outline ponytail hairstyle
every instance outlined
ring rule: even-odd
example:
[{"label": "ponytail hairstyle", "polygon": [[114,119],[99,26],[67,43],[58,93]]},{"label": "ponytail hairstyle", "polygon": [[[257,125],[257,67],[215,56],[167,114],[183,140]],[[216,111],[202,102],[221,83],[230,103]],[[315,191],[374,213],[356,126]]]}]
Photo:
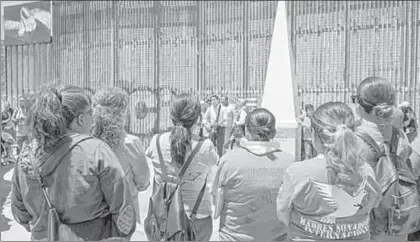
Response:
[{"label": "ponytail hairstyle", "polygon": [[364,178],[362,167],[366,161],[362,154],[363,144],[358,136],[354,132],[355,122],[352,110],[345,104],[341,102],[327,102],[316,109],[311,120],[313,129],[316,136],[324,146],[324,152],[328,167],[331,171],[331,179],[332,183],[340,187],[350,193],[353,193],[358,190]]},{"label": "ponytail hairstyle", "polygon": [[47,152],[57,140],[68,132],[71,122],[92,105],[90,99],[86,92],[81,88],[74,86],[63,86],[61,87],[50,87],[42,90],[37,94],[31,97],[31,104],[28,109],[27,122],[30,139],[34,139],[38,147]]},{"label": "ponytail hairstyle", "polygon": [[116,87],[110,87],[96,92],[93,98],[93,113],[92,136],[93,136],[102,140],[106,143],[114,150],[119,147],[125,133],[125,125],[127,117],[128,101],[128,94],[120,88]]},{"label": "ponytail hairstyle", "polygon": [[276,133],[276,127],[275,129],[276,120],[273,114],[268,110],[264,108],[255,109],[247,115],[245,122],[246,129],[249,137],[251,141],[270,141],[275,137]]},{"label": "ponytail hairstyle", "polygon": [[171,156],[172,160],[180,167],[184,164],[187,149],[191,144],[191,129],[193,125],[197,123],[198,120],[201,115],[201,106],[198,98],[190,94],[185,93],[176,96],[171,106],[170,113],[170,117],[175,127],[171,130],[170,138]]},{"label": "ponytail hairstyle", "polygon": [[379,117],[386,120],[390,119],[393,113],[396,99],[395,91],[391,84],[385,79],[380,77],[373,76],[363,80],[359,85],[357,89],[357,100],[366,113]]}]

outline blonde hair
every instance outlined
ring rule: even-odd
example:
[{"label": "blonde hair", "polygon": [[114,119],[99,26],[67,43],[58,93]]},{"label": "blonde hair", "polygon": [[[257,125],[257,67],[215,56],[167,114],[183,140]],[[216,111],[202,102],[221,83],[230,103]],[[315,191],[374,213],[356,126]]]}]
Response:
[{"label": "blonde hair", "polygon": [[332,171],[331,176],[332,183],[337,185],[347,191],[354,192],[358,189],[364,178],[362,167],[365,163],[365,159],[362,154],[363,144],[358,136],[354,132],[355,120],[351,109],[345,104],[341,102],[328,102],[318,107],[315,111],[312,118],[312,126],[319,139],[325,147],[325,155],[329,169]]}]

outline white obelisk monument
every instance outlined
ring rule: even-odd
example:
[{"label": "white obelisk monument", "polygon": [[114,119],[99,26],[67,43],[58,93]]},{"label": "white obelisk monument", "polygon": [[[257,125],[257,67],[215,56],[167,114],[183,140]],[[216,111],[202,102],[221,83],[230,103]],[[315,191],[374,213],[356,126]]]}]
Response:
[{"label": "white obelisk monument", "polygon": [[277,136],[276,139],[280,144],[280,148],[284,151],[296,155],[297,153],[296,137],[297,132],[296,109],[296,102],[297,90],[292,69],[292,55],[288,35],[287,22],[286,1],[279,1],[276,15],[272,40],[263,96],[261,106],[271,111],[274,115],[276,119]]}]

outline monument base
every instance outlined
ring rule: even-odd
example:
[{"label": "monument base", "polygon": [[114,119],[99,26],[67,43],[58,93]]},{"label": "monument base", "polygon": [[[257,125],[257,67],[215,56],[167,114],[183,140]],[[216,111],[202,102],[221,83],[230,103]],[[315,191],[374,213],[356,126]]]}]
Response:
[{"label": "monument base", "polygon": [[284,122],[276,124],[276,132],[277,130],[276,136],[273,141],[278,142],[280,145],[280,149],[281,149],[285,152],[295,156],[295,160],[298,161],[302,159],[300,159],[301,153],[301,145],[299,141],[301,140],[300,129],[296,122]]}]

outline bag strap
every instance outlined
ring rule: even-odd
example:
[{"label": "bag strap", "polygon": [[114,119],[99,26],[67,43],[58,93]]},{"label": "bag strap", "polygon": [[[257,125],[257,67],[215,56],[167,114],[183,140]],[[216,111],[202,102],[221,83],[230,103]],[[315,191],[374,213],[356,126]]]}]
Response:
[{"label": "bag strap", "polygon": [[390,153],[395,154],[397,153],[399,141],[398,130],[395,126],[392,126],[392,136],[390,142]]},{"label": "bag strap", "polygon": [[[182,178],[186,171],[188,167],[191,163],[195,155],[197,154],[201,147],[205,139],[200,139],[197,144],[192,151],[187,160],[183,165],[178,175],[180,179]],[[165,166],[164,159],[163,161],[163,156],[161,151],[160,140],[161,134],[159,134],[156,139],[156,145],[159,158],[159,161],[161,166],[162,174],[164,178],[168,178],[167,172]]]},{"label": "bag strap", "polygon": [[221,110],[221,104],[219,104],[218,110],[216,118],[217,125],[219,123],[219,119]]},{"label": "bag strap", "polygon": [[201,204],[207,184],[208,173],[206,176],[205,181],[200,191],[194,206],[190,216],[190,218],[193,222],[195,220],[200,203]]},{"label": "bag strap", "polygon": [[161,166],[161,170],[163,178],[163,180],[167,180],[168,177],[167,174],[165,166],[163,159],[163,156],[161,151],[160,142],[160,138],[162,134],[158,134],[157,138],[156,139],[156,145],[159,158],[160,166]]},{"label": "bag strap", "polygon": [[364,141],[372,148],[373,148],[376,153],[380,154],[382,153],[378,145],[374,139],[366,132],[363,130],[359,128],[358,127],[355,131],[356,135],[358,136]]},{"label": "bag strap", "polygon": [[205,138],[203,139],[199,139],[198,143],[197,144],[192,151],[187,160],[182,167],[180,172],[179,173],[179,178],[182,178],[186,171],[188,167],[191,163],[193,159],[200,149],[202,145],[204,142]]},{"label": "bag strap", "polygon": [[[53,158],[59,161],[55,164],[58,166],[66,155],[77,145],[86,140],[94,138],[86,135],[76,134],[65,136],[57,141],[53,146],[53,152],[47,155],[42,156],[40,160],[39,164],[43,164],[52,159]],[[37,179],[41,186],[43,194],[49,208],[49,209],[53,209],[54,207],[51,202],[50,198],[47,192],[46,187],[41,174],[40,173],[39,168],[34,159],[32,152],[30,151],[29,153],[31,157],[30,158],[33,166],[34,172],[37,177]],[[64,145],[69,143],[70,141],[70,145]],[[58,154],[58,157],[54,156]]]}]

